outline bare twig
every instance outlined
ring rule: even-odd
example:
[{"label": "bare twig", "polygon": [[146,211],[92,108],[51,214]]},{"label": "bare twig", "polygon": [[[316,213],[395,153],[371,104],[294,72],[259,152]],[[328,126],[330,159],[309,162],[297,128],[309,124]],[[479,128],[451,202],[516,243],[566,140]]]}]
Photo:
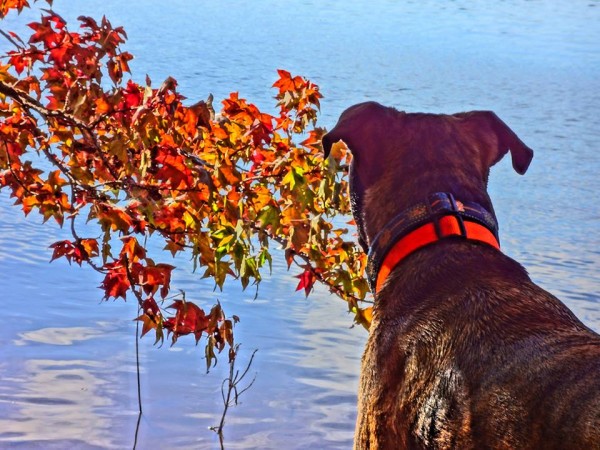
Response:
[{"label": "bare twig", "polygon": [[256,375],[247,386],[240,390],[238,388],[239,383],[246,377],[250,368],[257,350],[253,351],[244,371],[240,374],[239,370],[235,370],[236,359],[239,351],[240,344],[236,344],[230,351],[229,370],[229,376],[223,380],[221,390],[224,408],[219,425],[209,428],[218,434],[221,450],[224,450],[224,436],[223,432],[224,428],[226,415],[229,408],[238,404],[240,395],[246,391],[255,383]]},{"label": "bare twig", "polygon": [[[133,450],[136,450],[138,439],[138,435],[143,411],[142,408],[141,385],[140,370],[139,347],[139,321],[137,321],[136,326],[136,331],[135,335],[136,341],[135,345],[136,361],[137,385],[138,407],[138,417],[135,432],[134,439]],[[141,307],[138,307],[139,311],[143,311]]]},{"label": "bare twig", "polygon": [[[23,45],[21,45],[14,40],[13,37],[4,31],[2,30],[0,30],[0,34],[1,34],[18,49],[22,51],[25,47],[23,42]],[[21,39],[17,36],[15,36],[16,38],[20,40]]]},{"label": "bare twig", "polygon": [[24,107],[34,110],[45,117],[53,117],[62,119],[83,130],[93,133],[93,132],[86,123],[65,112],[57,110],[52,110],[45,107],[37,100],[31,97],[25,92],[15,88],[5,83],[0,81],[0,93],[10,97]]}]

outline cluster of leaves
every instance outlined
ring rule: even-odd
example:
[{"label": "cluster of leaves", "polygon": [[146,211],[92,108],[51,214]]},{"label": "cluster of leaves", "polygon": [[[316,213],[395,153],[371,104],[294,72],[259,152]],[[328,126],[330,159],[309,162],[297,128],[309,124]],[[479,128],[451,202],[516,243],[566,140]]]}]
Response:
[{"label": "cluster of leaves", "polygon": [[[7,189],[26,215],[36,210],[47,220],[70,224],[72,238],[52,244],[53,257],[91,266],[103,274],[104,299],[134,296],[142,309],[143,334],[155,330],[157,343],[163,341],[165,329],[174,342],[182,335],[194,334],[196,341],[206,334],[208,365],[214,358],[214,351],[233,346],[233,327],[237,317],[227,318],[218,302],[208,313],[183,295],[170,296],[173,266],[150,259],[145,243],[149,235],[162,239],[167,252],[190,254],[193,265],[221,289],[227,280],[238,280],[243,288],[260,282],[265,269],[271,267],[273,241],[284,248],[289,268],[293,262],[301,269],[298,288],[309,294],[317,280],[348,302],[359,323],[367,324],[369,311],[360,307],[369,290],[364,279],[365,256],[348,235],[348,229],[332,225],[335,214],[348,214],[346,170],[351,155],[341,144],[326,161],[319,146],[323,130],[315,126],[321,95],[315,83],[281,70],[275,85],[278,112],[271,116],[234,93],[224,100],[219,115],[212,110],[211,99],[187,106],[172,77],[155,89],[147,76],[143,86],[128,78],[131,55],[120,48],[127,37],[122,27],[113,27],[105,17],[100,22],[88,17],[79,17],[79,31],[71,31],[63,19],[51,10],[44,10],[39,21],[28,25],[34,32],[26,41],[13,32],[1,32],[13,47],[0,61],[0,189]],[[97,236],[80,236],[81,221],[97,224]],[[12,8],[21,9],[27,1],[2,2],[2,17]]]}]

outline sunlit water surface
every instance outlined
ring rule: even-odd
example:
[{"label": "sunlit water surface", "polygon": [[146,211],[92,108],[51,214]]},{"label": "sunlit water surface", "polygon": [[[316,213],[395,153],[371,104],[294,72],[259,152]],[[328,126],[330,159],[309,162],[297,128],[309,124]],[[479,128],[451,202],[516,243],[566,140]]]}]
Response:
[{"label": "sunlit water surface", "polygon": [[[600,214],[599,210],[600,4],[597,0],[481,1],[367,1],[219,2],[175,1],[55,0],[55,9],[69,21],[82,15],[106,16],[115,24],[124,25],[129,35],[128,50],[137,56],[131,67],[138,82],[148,73],[156,85],[172,74],[191,102],[212,93],[220,100],[234,90],[268,111],[274,111],[272,84],[280,67],[317,81],[323,93],[321,124],[331,128],[346,106],[369,99],[410,111],[453,112],[474,109],[494,109],[537,154],[527,176],[517,176],[505,160],[492,171],[490,189],[499,218],[504,251],[524,264],[535,281],[564,300],[588,326],[600,331]],[[0,338],[0,448],[132,448],[137,417],[134,340],[136,307],[131,300],[100,304],[99,275],[59,261],[49,264],[51,242],[68,237],[68,232],[51,225],[42,226],[38,215],[25,219],[4,192],[0,196],[0,294],[3,317]],[[278,257],[273,276],[263,282],[258,296],[232,288],[214,293],[212,284],[193,273],[186,259],[177,260],[174,286],[187,290],[187,296],[209,307],[219,298],[228,313],[242,317],[235,333],[242,344],[241,363],[247,361],[253,349],[259,349],[249,374],[257,376],[254,386],[242,396],[242,404],[230,411],[225,432],[227,449],[343,449],[351,447],[360,357],[366,334],[361,328],[350,329],[351,319],[342,303],[320,288],[308,299],[294,291],[297,281]],[[218,441],[208,427],[218,423],[221,410],[219,386],[227,368],[225,358],[206,376],[202,349],[182,338],[175,347],[154,348],[149,337],[141,341],[143,410],[138,449],[216,449]],[[32,15],[6,19],[0,26],[7,32],[33,19]],[[8,49],[7,41],[0,41],[0,51]]]}]

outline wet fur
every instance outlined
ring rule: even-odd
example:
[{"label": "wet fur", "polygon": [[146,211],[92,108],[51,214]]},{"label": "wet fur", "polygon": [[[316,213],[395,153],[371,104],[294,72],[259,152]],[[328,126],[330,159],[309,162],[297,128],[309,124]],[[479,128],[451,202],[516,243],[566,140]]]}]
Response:
[{"label": "wet fur", "polygon": [[[485,245],[452,238],[424,248],[406,258],[391,274],[376,298],[373,321],[362,362],[355,441],[355,449],[600,449],[600,337],[582,324],[562,302],[533,283],[520,263]],[[460,200],[477,202],[494,213],[486,188],[490,168],[510,150],[515,171],[525,173],[534,153],[494,113],[482,111],[451,115],[409,114],[371,102],[353,106],[343,113],[337,125],[322,139],[326,154],[340,138],[350,147],[354,157],[350,172],[353,213],[359,228],[360,242],[365,248],[392,217],[433,192],[451,192]]]}]

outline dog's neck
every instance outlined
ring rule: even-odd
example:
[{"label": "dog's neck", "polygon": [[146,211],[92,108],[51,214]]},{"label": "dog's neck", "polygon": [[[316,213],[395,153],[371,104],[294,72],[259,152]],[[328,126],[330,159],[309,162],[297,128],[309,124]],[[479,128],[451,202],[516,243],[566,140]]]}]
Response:
[{"label": "dog's neck", "polygon": [[447,167],[431,163],[419,166],[416,161],[409,160],[403,162],[390,158],[388,167],[400,167],[399,171],[376,165],[368,174],[360,173],[354,176],[351,169],[351,191],[358,199],[359,206],[358,211],[362,216],[356,219],[361,228],[360,232],[368,248],[377,234],[397,215],[420,202],[426,201],[429,195],[436,192],[447,192],[453,194],[455,198],[463,202],[471,202],[479,204],[495,218],[494,210],[487,192],[487,173],[482,173],[478,170],[464,171],[458,174],[452,173]]},{"label": "dog's neck", "polygon": [[405,258],[412,253],[426,246],[450,237],[458,237],[472,241],[483,243],[499,249],[498,228],[494,215],[477,203],[457,201],[451,193],[439,192],[430,195],[426,201],[417,203],[406,209],[389,221],[373,239],[370,243],[367,273],[372,292],[378,291],[390,272]]}]

